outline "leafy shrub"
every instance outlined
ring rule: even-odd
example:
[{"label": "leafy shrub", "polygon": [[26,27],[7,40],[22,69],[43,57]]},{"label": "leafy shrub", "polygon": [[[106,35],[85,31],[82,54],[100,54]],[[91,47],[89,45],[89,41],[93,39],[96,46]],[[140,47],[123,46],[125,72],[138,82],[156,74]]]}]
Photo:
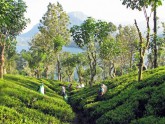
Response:
[{"label": "leafy shrub", "polygon": [[152,124],[150,123],[155,124],[164,124],[165,122],[165,117],[162,118],[153,116],[146,116],[148,117],[140,118],[141,119],[131,121],[131,124]]},{"label": "leafy shrub", "polygon": [[22,123],[23,122],[22,117],[23,119],[22,115],[17,112],[17,111],[4,106],[0,106],[0,123],[2,124],[17,123]]},{"label": "leafy shrub", "polygon": [[155,117],[157,121],[157,119],[160,119],[159,123],[161,124],[164,120],[165,114],[164,115],[165,107],[165,71],[165,67],[156,68],[156,69],[148,70],[143,72],[143,79],[141,82],[137,82],[137,74],[133,73],[121,76],[108,81],[109,80],[101,82],[105,84],[108,86],[108,90],[106,94],[103,96],[103,100],[99,101],[96,99],[97,93],[99,86],[98,84],[92,87],[77,91],[72,93],[70,102],[72,106],[73,106],[78,110],[80,110],[90,123],[107,124],[119,124],[138,123],[149,122],[149,119],[153,117],[153,122]]},{"label": "leafy shrub", "polygon": [[[56,124],[71,123],[73,120],[75,116],[70,105],[68,105],[58,93],[61,89],[60,85],[59,87],[60,82],[56,81],[53,81],[49,82],[48,80],[42,79],[38,79],[30,77],[26,77],[18,75],[5,75],[3,80],[0,80],[0,90],[2,93],[0,96],[0,106],[5,106],[1,111],[1,116],[0,120],[7,124],[12,123],[22,123],[24,122],[29,124],[40,123],[51,123]],[[38,86],[42,83],[40,82],[44,82],[45,92],[46,90],[45,95],[41,94],[37,91]],[[58,90],[54,89],[53,90],[54,84],[58,87]],[[7,117],[9,119],[4,119]]]}]

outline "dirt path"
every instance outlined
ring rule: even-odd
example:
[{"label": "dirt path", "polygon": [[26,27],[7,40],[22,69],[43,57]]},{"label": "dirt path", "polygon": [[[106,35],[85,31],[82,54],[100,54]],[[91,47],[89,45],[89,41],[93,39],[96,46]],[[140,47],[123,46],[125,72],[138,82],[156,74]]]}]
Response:
[{"label": "dirt path", "polygon": [[73,111],[76,113],[76,116],[72,124],[89,124],[86,119],[86,117],[85,119],[82,113],[83,112],[77,111],[75,111],[77,112]]}]

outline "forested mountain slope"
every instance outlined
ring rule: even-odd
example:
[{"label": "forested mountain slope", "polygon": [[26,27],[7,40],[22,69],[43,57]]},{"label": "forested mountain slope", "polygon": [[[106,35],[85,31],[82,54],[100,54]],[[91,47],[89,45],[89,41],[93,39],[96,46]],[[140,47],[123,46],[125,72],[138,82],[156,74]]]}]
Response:
[{"label": "forested mountain slope", "polygon": [[143,81],[137,83],[137,74],[134,73],[118,77],[110,81],[102,82],[108,86],[108,90],[101,101],[96,99],[99,86],[98,84],[91,88],[87,88],[83,89],[78,92],[73,92],[71,97],[70,102],[76,111],[83,112],[82,118],[86,118],[87,123],[98,124],[129,124],[127,123],[136,124],[165,124],[165,67],[161,67],[159,68],[145,71],[143,74]]}]

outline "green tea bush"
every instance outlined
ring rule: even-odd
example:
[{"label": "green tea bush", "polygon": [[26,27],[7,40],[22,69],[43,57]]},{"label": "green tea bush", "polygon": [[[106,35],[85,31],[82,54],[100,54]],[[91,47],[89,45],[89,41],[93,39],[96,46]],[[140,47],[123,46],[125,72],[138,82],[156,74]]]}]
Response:
[{"label": "green tea bush", "polygon": [[153,116],[146,116],[148,117],[140,118],[141,119],[131,121],[131,124],[165,124],[165,117],[162,118]]},{"label": "green tea bush", "polygon": [[16,111],[17,110],[11,109],[9,108],[4,106],[0,106],[0,123],[3,124],[7,124],[14,123],[21,124],[23,120],[22,121],[23,117],[23,116]]},{"label": "green tea bush", "polygon": [[[99,86],[98,84],[92,87],[86,88],[84,90],[80,90],[72,93],[70,101],[71,105],[75,107],[79,111],[83,112],[83,116],[86,117],[89,122],[89,123],[106,124],[120,124],[139,123],[146,124],[142,122],[149,122],[149,119],[153,117],[153,121],[155,118],[158,122],[163,124],[165,115],[164,113],[165,109],[165,73],[165,67],[155,68],[157,69],[148,70],[143,72],[143,80],[139,82],[136,81],[138,77],[136,73],[133,73],[114,78],[114,79],[101,82],[108,86],[108,90],[106,94],[104,95],[102,100],[98,100],[96,99],[97,93]],[[162,121],[157,120],[158,118]]]},{"label": "green tea bush", "polygon": [[[56,124],[71,123],[74,119],[75,115],[70,105],[69,105],[64,101],[63,97],[58,94],[59,91],[60,93],[61,87],[59,86],[60,82],[56,81],[53,81],[49,82],[49,80],[43,79],[38,79],[30,77],[26,77],[18,75],[5,75],[3,80],[0,80],[0,93],[1,91],[0,100],[0,108],[1,114],[0,119],[3,123],[7,124],[14,123],[19,124],[25,123],[32,124],[36,123],[37,124]],[[45,93],[44,95],[39,93],[37,90],[39,86],[42,82],[44,83]],[[56,88],[53,89],[54,86],[58,87],[58,91]]]}]

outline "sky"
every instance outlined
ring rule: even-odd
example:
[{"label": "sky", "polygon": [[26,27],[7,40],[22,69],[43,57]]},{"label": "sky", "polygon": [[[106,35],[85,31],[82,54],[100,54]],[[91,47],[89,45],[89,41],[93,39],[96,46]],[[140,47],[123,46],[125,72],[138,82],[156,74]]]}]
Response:
[{"label": "sky", "polygon": [[[122,5],[122,1],[118,0],[23,0],[25,1],[27,6],[28,6],[27,11],[28,12],[24,15],[28,18],[30,18],[31,22],[31,23],[27,25],[27,28],[23,31],[24,33],[31,29],[35,24],[39,23],[39,21],[47,10],[47,6],[49,3],[49,2],[53,3],[57,3],[57,1],[63,6],[63,10],[67,13],[75,11],[80,11],[89,16],[94,18],[112,22],[115,24],[125,23],[126,24],[131,24],[133,25],[135,19],[139,22],[145,21],[145,19],[144,15],[142,11],[139,12],[138,10],[132,10],[125,7],[127,6]],[[163,6],[159,7],[157,11],[157,14],[161,21],[165,22],[165,0],[163,3]]]}]

